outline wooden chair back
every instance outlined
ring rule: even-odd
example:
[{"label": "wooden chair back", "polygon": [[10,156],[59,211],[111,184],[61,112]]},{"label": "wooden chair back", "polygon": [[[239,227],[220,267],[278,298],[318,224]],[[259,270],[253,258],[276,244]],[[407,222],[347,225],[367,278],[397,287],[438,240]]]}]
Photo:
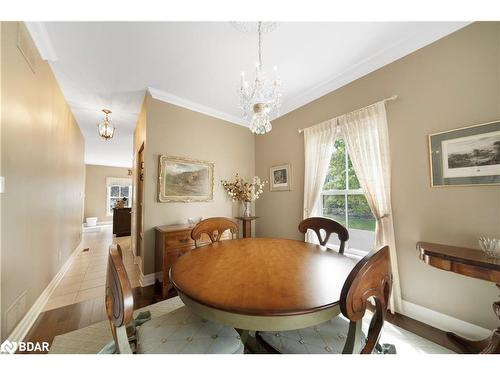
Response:
[{"label": "wooden chair back", "polygon": [[201,221],[192,229],[191,234],[192,239],[195,241],[195,246],[198,247],[199,241],[202,235],[203,234],[207,234],[209,237],[212,243],[220,241],[221,237],[226,230],[230,230],[233,240],[238,231],[238,224],[231,219],[222,217],[213,217]]},{"label": "wooden chair back", "polygon": [[[326,246],[327,243],[332,233],[336,233],[340,241],[339,253],[343,254],[346,242],[349,238],[348,230],[344,226],[337,222],[331,219],[322,217],[311,217],[301,221],[298,227],[299,231],[304,234],[305,234],[309,228],[315,232],[319,241],[322,246]],[[323,238],[321,235],[321,229],[325,230],[325,235]]]},{"label": "wooden chair back", "polygon": [[[340,307],[343,315],[350,320],[349,333],[349,337],[355,337],[351,334],[355,327],[355,322],[360,321],[363,317],[366,311],[368,299],[372,296],[375,302],[375,310],[370,323],[365,346],[361,350],[361,354],[370,354],[377,345],[387,312],[392,285],[392,275],[391,271],[389,247],[386,246],[377,251],[372,251],[359,261],[350,273],[345,282],[342,289],[340,299]],[[355,344],[356,343],[347,341],[346,346]],[[344,348],[344,352],[350,351]],[[354,339],[358,340],[359,336]]]},{"label": "wooden chair back", "polygon": [[133,309],[134,303],[132,290],[125,268],[122,258],[122,252],[119,245],[114,244],[109,247],[108,266],[106,280],[105,302],[107,315],[109,320],[113,337],[115,342],[116,350],[119,353],[131,353],[126,330],[126,325],[130,322],[133,317]]}]

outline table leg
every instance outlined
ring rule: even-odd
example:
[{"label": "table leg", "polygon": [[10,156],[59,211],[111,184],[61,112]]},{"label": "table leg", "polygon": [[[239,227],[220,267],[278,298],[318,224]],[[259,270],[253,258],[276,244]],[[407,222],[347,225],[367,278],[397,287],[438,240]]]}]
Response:
[{"label": "table leg", "polygon": [[243,224],[243,238],[250,238],[251,236],[251,221],[244,221]]},{"label": "table leg", "polygon": [[[481,340],[471,340],[460,336],[451,332],[447,333],[448,338],[459,346],[465,353],[476,354],[500,354],[500,327],[495,330],[489,338]],[[500,301],[498,301],[493,303],[492,307],[497,317],[500,319]],[[495,285],[500,289],[500,283]]]}]

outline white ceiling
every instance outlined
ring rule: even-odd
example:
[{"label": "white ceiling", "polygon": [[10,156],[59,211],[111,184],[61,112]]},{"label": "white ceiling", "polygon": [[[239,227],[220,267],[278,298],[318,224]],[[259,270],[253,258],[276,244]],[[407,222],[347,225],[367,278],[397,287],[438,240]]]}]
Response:
[{"label": "white ceiling", "polygon": [[[242,125],[237,93],[241,70],[251,79],[257,56],[257,35],[239,32],[228,22],[28,22],[28,27],[43,57],[49,60],[56,77],[85,137],[85,163],[131,167],[133,132],[145,91],[148,87],[154,97]],[[466,25],[462,22],[377,22],[371,23],[349,22],[312,23],[308,22],[285,22],[279,24],[276,30],[263,36],[263,69],[271,70],[276,64],[283,83],[282,115],[428,44]],[[113,111],[112,118],[117,128],[114,139],[106,142],[98,137],[96,125],[102,117],[101,108],[108,108]]]}]

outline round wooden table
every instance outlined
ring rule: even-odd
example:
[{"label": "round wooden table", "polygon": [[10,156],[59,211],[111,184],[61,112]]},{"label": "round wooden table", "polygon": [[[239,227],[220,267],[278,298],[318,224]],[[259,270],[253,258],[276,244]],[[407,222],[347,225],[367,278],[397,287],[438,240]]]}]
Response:
[{"label": "round wooden table", "polygon": [[240,329],[254,331],[274,331],[298,329],[322,323],[329,320],[340,313],[339,302],[342,287],[355,262],[347,257],[313,244],[293,240],[268,238],[247,238],[243,239],[222,241],[190,251],[179,258],[170,271],[170,279],[184,303],[199,315],[209,320]]}]

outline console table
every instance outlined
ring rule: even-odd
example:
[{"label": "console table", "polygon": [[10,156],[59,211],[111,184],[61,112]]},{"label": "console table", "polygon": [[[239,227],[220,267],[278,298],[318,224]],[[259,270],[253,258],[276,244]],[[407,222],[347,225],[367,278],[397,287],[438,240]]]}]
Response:
[{"label": "console table", "polygon": [[[417,242],[417,249],[420,253],[420,259],[429,265],[448,271],[454,272],[463,275],[492,282],[500,289],[500,259],[496,259],[488,257],[482,251],[469,248],[458,247],[432,243],[422,242]],[[447,333],[448,337],[460,347],[465,353],[482,353],[482,354],[495,353],[500,354],[500,327],[497,327],[489,338],[477,341],[464,338],[451,332]],[[500,319],[500,301],[493,303],[493,309],[497,317]]]},{"label": "console table", "polygon": [[256,216],[251,216],[245,217],[247,216],[243,216],[239,217],[236,217],[236,219],[241,220],[243,225],[242,224],[243,238],[248,238],[252,237],[251,230],[251,225],[252,221],[258,219],[258,217]]}]

